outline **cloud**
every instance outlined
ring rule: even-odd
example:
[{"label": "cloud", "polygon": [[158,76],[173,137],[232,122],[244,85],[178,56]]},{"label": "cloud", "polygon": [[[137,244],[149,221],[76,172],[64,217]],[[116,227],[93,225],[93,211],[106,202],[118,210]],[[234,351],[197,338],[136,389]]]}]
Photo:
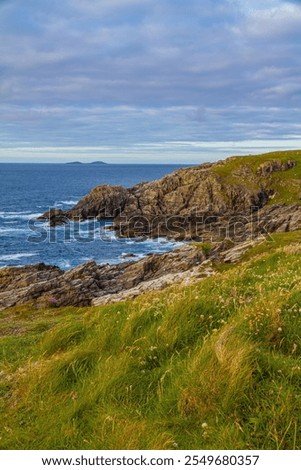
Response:
[{"label": "cloud", "polygon": [[301,6],[293,3],[284,3],[273,8],[258,10],[254,10],[249,14],[247,22],[247,34],[248,34],[257,38],[276,38],[277,42],[284,35],[289,35],[291,36],[299,32],[300,28],[301,14]]},{"label": "cloud", "polygon": [[0,6],[0,19],[4,26],[0,32],[0,104],[1,117],[0,146],[5,147],[22,147],[19,142],[28,142],[28,148],[44,146],[117,146],[121,149],[145,142],[155,144],[180,139],[195,142],[252,140],[257,139],[296,138],[301,129],[294,126],[300,119],[300,62],[301,46],[299,26],[301,18],[300,3],[274,0],[214,0],[197,1],[163,0],[156,2],[149,0],[69,0],[65,2],[55,0],[48,5],[37,0],[13,0]]},{"label": "cloud", "polygon": [[91,14],[103,17],[103,15],[115,13],[118,14],[122,13],[126,10],[131,9],[144,8],[151,4],[151,0],[101,0],[101,2],[98,0],[69,0],[69,5],[71,9],[79,10],[82,13],[86,14],[90,16]]},{"label": "cloud", "polygon": [[56,146],[50,147],[36,147],[0,148],[0,161],[8,161],[12,158],[18,162],[24,162],[29,159],[34,162],[42,161],[47,162],[56,162],[58,163],[79,160],[83,162],[91,162],[95,160],[100,159],[109,163],[122,163],[126,160],[129,163],[166,163],[170,161],[181,164],[199,164],[208,160],[215,161],[230,155],[235,155],[256,154],[268,151],[301,148],[301,138],[290,140],[272,140],[226,141],[216,141],[200,143],[201,142],[185,141],[163,142],[159,144],[146,143],[119,147],[100,147],[102,146],[91,147],[87,146],[61,147]]}]

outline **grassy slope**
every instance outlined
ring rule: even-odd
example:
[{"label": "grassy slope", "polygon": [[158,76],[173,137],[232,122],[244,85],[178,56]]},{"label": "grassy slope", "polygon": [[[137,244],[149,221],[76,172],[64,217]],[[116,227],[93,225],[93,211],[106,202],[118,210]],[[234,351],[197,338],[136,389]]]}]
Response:
[{"label": "grassy slope", "polygon": [[301,233],[277,234],[274,241],[268,241],[250,251],[239,265],[189,288],[174,288],[158,293],[150,293],[132,301],[117,305],[97,308],[35,310],[29,307],[16,308],[1,313],[0,411],[1,415],[0,444],[1,449],[54,449],[132,449],[217,448],[300,449],[301,399],[300,393],[301,315]]},{"label": "grassy slope", "polygon": [[238,157],[233,157],[227,160],[225,164],[215,167],[213,171],[224,179],[226,183],[241,183],[253,190],[254,183],[256,187],[258,185],[248,177],[238,176],[234,175],[242,165],[249,167],[252,171],[258,183],[258,176],[256,176],[256,169],[264,162],[276,160],[282,161],[295,160],[298,164],[293,168],[283,172],[273,172],[269,180],[269,186],[276,191],[275,197],[271,199],[270,204],[284,203],[287,204],[301,204],[300,196],[301,192],[301,150],[291,150],[293,151],[272,152],[261,155]]}]

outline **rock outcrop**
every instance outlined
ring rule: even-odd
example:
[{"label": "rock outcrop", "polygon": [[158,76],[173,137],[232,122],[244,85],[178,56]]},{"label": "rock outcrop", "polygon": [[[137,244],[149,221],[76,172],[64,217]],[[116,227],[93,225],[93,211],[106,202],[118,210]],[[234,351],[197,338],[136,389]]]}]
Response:
[{"label": "rock outcrop", "polygon": [[85,197],[77,203],[77,205],[72,209],[68,211],[64,211],[60,209],[52,209],[38,218],[49,220],[51,225],[53,226],[66,223],[69,219],[82,221],[91,218],[103,219],[108,218],[114,218],[121,213],[124,209],[128,195],[128,190],[120,186],[113,186],[103,185],[95,188]]},{"label": "rock outcrop", "polygon": [[301,230],[301,205],[286,205],[276,204],[262,208],[254,218],[254,225],[252,229],[251,225],[246,225],[246,233],[250,232],[257,234],[263,233],[264,234],[276,232],[290,232],[292,231]]},{"label": "rock outcrop", "polygon": [[270,176],[273,172],[282,171],[286,171],[290,169],[295,167],[297,163],[296,162],[295,160],[280,161],[278,160],[271,160],[273,161],[268,161],[263,163],[258,167],[257,172],[258,176],[266,177]]},{"label": "rock outcrop", "polygon": [[135,287],[128,289],[126,289],[114,294],[97,297],[92,300],[92,305],[95,306],[105,305],[122,301],[134,298],[146,292],[163,289],[170,286],[179,285],[188,286],[200,281],[200,279],[213,276],[215,272],[209,259],[209,263],[205,261],[198,265],[186,271],[182,271],[174,273],[164,274],[157,278],[142,282]]},{"label": "rock outcrop", "polygon": [[153,254],[135,262],[126,262],[115,265],[98,265],[93,261],[84,264],[65,272],[56,267],[40,264],[32,266],[6,268],[0,269],[0,308],[6,308],[20,304],[31,303],[41,307],[83,306],[90,305],[94,298],[106,297],[134,289],[136,293],[144,292],[148,282],[149,289],[153,282],[153,288],[163,288],[167,283],[178,282],[187,278],[191,278],[198,275],[198,267],[207,259],[202,248],[191,245],[184,245],[169,253],[161,254]]},{"label": "rock outcrop", "polygon": [[[118,186],[99,186],[95,188],[73,208],[66,211],[52,210],[40,217],[49,220],[52,226],[64,223],[69,220],[85,220],[91,218],[103,219],[113,218],[113,227],[119,236],[128,237],[146,236],[153,237],[162,236],[178,240],[203,239],[211,238],[217,241],[224,237],[225,232],[235,238],[238,231],[238,241],[242,238],[244,229],[246,239],[249,235],[249,228],[254,212],[262,218],[258,227],[266,225],[266,217],[270,217],[269,211],[265,212],[261,210],[267,208],[277,193],[277,186],[273,178],[275,174],[291,170],[297,165],[297,161],[291,158],[278,160],[270,157],[256,166],[246,163],[243,158],[234,157],[215,163],[208,163],[195,167],[178,170],[155,182],[141,183],[129,189]],[[292,205],[287,212],[279,206],[273,213],[273,218],[279,230],[287,224],[298,226],[300,219],[299,211]],[[295,215],[295,220],[291,222],[291,210]],[[300,179],[293,183],[301,188]],[[277,210],[280,214],[277,221]]]}]

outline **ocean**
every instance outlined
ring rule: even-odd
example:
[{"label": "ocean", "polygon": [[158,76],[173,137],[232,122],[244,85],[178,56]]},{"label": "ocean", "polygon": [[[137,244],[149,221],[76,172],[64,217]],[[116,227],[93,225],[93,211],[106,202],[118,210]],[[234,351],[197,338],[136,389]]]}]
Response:
[{"label": "ocean", "polygon": [[104,221],[85,222],[52,228],[44,221],[38,222],[36,218],[51,207],[66,209],[70,208],[94,187],[102,184],[131,186],[143,181],[153,181],[185,165],[100,165],[84,164],[78,165],[56,164],[12,164],[0,163],[0,267],[9,266],[21,266],[43,262],[67,270],[92,259],[99,263],[120,263],[128,253],[135,256],[131,259],[138,259],[149,253],[161,253],[172,249],[178,244],[164,239],[150,240],[117,239],[114,232],[106,230]]}]

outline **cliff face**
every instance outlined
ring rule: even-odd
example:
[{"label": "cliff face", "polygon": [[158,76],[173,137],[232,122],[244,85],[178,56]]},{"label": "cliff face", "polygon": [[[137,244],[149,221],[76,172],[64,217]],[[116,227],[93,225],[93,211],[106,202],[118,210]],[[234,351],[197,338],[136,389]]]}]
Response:
[{"label": "cliff face", "polygon": [[[299,229],[301,216],[299,207],[301,190],[301,152],[293,151],[250,157],[234,157],[213,164],[208,163],[195,167],[179,170],[155,182],[142,183],[128,189],[118,186],[99,186],[94,189],[73,208],[69,211],[53,210],[43,215],[53,225],[64,223],[69,219],[85,220],[89,218],[114,218],[114,228],[120,236],[165,236],[178,239],[191,239],[206,238],[206,234],[211,233],[210,237],[221,238],[221,232],[229,231],[233,236],[238,231],[238,236],[242,238],[242,225],[250,227],[255,212],[262,218],[255,223],[255,230],[270,222],[270,212],[262,209],[277,202],[281,216],[281,223],[274,222],[275,226],[285,226],[285,213],[289,222],[290,212],[287,208],[291,206],[295,214],[295,226]],[[240,229],[234,228],[239,218]],[[250,235],[247,228],[245,236]],[[277,217],[275,210],[272,215]]]}]

